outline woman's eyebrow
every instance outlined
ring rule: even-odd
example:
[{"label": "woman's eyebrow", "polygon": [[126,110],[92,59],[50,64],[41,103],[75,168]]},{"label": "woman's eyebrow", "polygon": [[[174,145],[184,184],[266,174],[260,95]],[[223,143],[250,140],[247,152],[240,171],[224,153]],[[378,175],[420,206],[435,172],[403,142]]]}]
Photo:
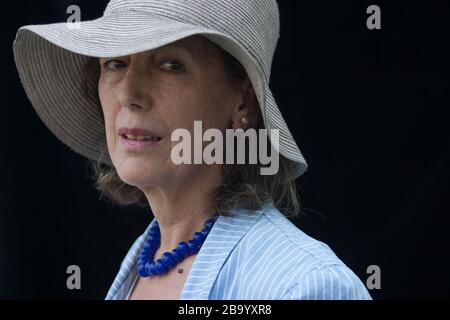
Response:
[{"label": "woman's eyebrow", "polygon": [[189,54],[194,57],[200,57],[200,55],[198,51],[192,48],[179,43],[171,43],[173,44],[169,44],[161,48],[178,48],[183,50]]}]

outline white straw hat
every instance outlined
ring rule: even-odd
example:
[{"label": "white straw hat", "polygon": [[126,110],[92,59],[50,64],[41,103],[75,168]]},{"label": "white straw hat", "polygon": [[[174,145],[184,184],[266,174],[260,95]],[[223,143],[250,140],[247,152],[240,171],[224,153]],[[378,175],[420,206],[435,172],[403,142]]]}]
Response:
[{"label": "white straw hat", "polygon": [[[100,160],[101,150],[106,147],[106,138],[102,112],[98,97],[98,69],[89,64],[93,57],[115,57],[129,55],[157,48],[193,35],[202,35],[220,46],[238,59],[245,68],[253,85],[267,129],[279,129],[279,144],[271,144],[281,155],[290,160],[292,177],[297,178],[307,170],[307,164],[291,134],[279,110],[269,87],[271,67],[279,36],[279,12],[276,0],[111,0],[102,17],[89,21],[82,21],[77,29],[72,23],[60,23],[25,26],[19,29],[13,46],[16,65],[25,91],[37,113],[48,128],[65,144],[78,153],[90,159]],[[100,161],[112,165],[109,155],[105,155]]]}]

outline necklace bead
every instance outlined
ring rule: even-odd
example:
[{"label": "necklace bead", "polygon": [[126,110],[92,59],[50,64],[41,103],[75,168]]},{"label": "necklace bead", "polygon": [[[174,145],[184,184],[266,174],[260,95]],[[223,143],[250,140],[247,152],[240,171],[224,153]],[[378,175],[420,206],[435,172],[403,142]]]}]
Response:
[{"label": "necklace bead", "polygon": [[[195,232],[192,239],[187,242],[180,242],[175,249],[170,252],[165,252],[160,258],[155,261],[153,260],[156,252],[160,245],[160,231],[158,222],[156,220],[150,231],[147,241],[138,258],[138,272],[141,277],[149,277],[163,274],[167,272],[187,257],[198,252],[218,217],[219,217],[219,213],[215,213],[212,218],[208,219],[204,224],[204,228],[199,232]],[[177,272],[182,273],[184,269],[180,268]]]}]

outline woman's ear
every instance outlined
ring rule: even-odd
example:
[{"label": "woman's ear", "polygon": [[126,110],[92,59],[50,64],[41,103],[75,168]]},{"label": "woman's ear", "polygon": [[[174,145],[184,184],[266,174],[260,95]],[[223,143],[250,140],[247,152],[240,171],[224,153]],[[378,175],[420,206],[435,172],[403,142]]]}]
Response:
[{"label": "woman's ear", "polygon": [[244,81],[242,88],[241,98],[238,101],[233,112],[232,119],[232,129],[238,129],[240,128],[244,130],[255,126],[257,119],[258,105],[255,93],[251,82],[248,77]]}]

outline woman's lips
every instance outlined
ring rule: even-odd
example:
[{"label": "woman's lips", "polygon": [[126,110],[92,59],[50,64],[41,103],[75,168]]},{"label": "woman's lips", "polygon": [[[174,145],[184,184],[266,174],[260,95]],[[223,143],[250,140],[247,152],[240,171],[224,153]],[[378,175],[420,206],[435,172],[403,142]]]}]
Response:
[{"label": "woman's lips", "polygon": [[119,135],[124,135],[129,134],[133,135],[152,136],[158,136],[158,134],[152,131],[140,128],[133,128],[123,127],[118,130]]},{"label": "woman's lips", "polygon": [[122,145],[136,149],[140,149],[157,146],[162,139],[157,133],[152,131],[140,128],[133,128],[123,127],[118,130],[119,140]]},{"label": "woman's lips", "polygon": [[150,140],[140,140],[128,139],[126,135],[119,135],[120,143],[125,146],[134,148],[139,149],[143,149],[156,146],[157,145],[161,142],[162,138],[158,138]]}]

